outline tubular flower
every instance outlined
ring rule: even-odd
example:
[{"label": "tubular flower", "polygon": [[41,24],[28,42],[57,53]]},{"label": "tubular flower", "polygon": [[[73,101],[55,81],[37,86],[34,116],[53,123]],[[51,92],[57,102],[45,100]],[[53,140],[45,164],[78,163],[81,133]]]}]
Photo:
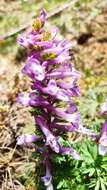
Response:
[{"label": "tubular flower", "polygon": [[33,143],[37,141],[38,139],[39,141],[39,137],[35,135],[34,135],[24,134],[26,135],[22,135],[17,138],[17,145],[22,145],[29,146],[33,145],[31,146],[35,145]]},{"label": "tubular flower", "polygon": [[45,157],[45,161],[46,171],[46,175],[40,179],[43,181],[46,188],[46,190],[53,190],[53,186],[51,182],[52,180],[51,170],[50,166],[49,155],[48,158],[46,154]]},{"label": "tubular flower", "polygon": [[107,152],[107,122],[106,120],[104,124],[103,124],[99,138],[99,154],[101,155],[105,155]]},{"label": "tubular flower", "polygon": [[107,113],[107,100],[102,104],[101,109],[101,115],[105,115],[103,114]]},{"label": "tubular flower", "polygon": [[[106,119],[102,126],[100,133],[97,137],[98,145],[99,143],[98,150],[99,154],[103,156],[107,153],[107,119]],[[102,104],[101,109],[100,115],[102,116],[106,116],[107,112],[107,98],[106,101]]]},{"label": "tubular flower", "polygon": [[[50,158],[53,152],[57,153],[55,154],[69,155],[78,160],[80,157],[78,153],[74,149],[70,147],[63,147],[58,140],[58,134],[69,132],[73,131],[87,134],[89,131],[79,127],[80,125],[80,115],[74,102],[73,101],[73,97],[77,97],[81,95],[78,87],[77,82],[80,77],[80,73],[74,69],[70,61],[69,49],[74,45],[66,40],[60,41],[57,36],[58,31],[55,28],[49,31],[45,30],[44,26],[46,19],[46,11],[42,10],[39,18],[34,21],[30,32],[24,37],[19,36],[17,42],[22,46],[29,50],[27,62],[22,69],[22,73],[30,78],[32,82],[31,87],[31,91],[26,99],[23,93],[19,94],[18,98],[18,102],[25,106],[30,106],[34,108],[33,114],[35,119],[35,123],[38,131],[39,130],[43,133],[42,140],[42,144],[40,148],[38,145],[38,149],[42,153],[40,154],[49,153]],[[42,179],[47,190],[53,190],[53,187],[51,183],[52,179],[52,175],[50,173],[50,165],[48,157],[47,157],[44,162],[46,166],[46,175]],[[17,145],[29,145],[37,141],[39,137],[32,135],[22,135],[17,138]],[[60,109],[62,105],[65,109]],[[57,135],[55,134],[57,129]],[[93,133],[89,134],[92,135]]]}]

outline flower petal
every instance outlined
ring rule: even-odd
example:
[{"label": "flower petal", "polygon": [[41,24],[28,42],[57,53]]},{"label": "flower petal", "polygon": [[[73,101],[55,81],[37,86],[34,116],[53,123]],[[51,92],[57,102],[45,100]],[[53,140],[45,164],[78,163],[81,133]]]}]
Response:
[{"label": "flower petal", "polygon": [[34,59],[30,58],[32,59],[29,59],[27,63],[22,70],[22,72],[30,77],[34,80],[37,80],[42,81],[45,77],[45,73],[44,69],[40,64],[38,60]]},{"label": "flower petal", "polygon": [[52,181],[52,177],[51,172],[50,163],[48,158],[47,157],[45,161],[46,171],[46,175],[43,177],[41,177],[42,182],[43,181],[46,188],[46,190],[53,190],[52,182],[50,181]]},{"label": "flower petal", "polygon": [[69,114],[65,112],[59,110],[59,109],[51,107],[48,108],[52,111],[54,112],[52,113],[54,113],[58,116],[69,122],[72,122],[74,124],[78,124],[80,121],[80,114],[78,112],[71,114]]},{"label": "flower petal", "polygon": [[99,144],[98,150],[99,148],[99,154],[103,156],[107,153],[107,146],[102,146],[104,145]]},{"label": "flower petal", "polygon": [[70,147],[66,147],[65,149],[65,147],[61,147],[60,149],[60,153],[63,155],[71,155],[74,159],[79,160],[80,160],[80,156],[79,153],[77,153],[74,149]]},{"label": "flower petal", "polygon": [[22,93],[21,92],[18,96],[17,100],[18,102],[19,103],[25,106],[29,106],[29,102],[30,98],[28,97],[24,97],[24,94]]},{"label": "flower petal", "polygon": [[25,135],[20,135],[17,139],[17,145],[24,145],[28,146],[32,145],[32,143],[37,141],[40,137],[39,137],[35,135],[23,134]]},{"label": "flower petal", "polygon": [[44,117],[39,117],[41,116],[35,118],[37,125],[39,125],[39,126],[44,134],[46,138],[46,145],[49,145],[51,149],[57,153],[59,153],[59,144],[56,137],[54,136],[48,128],[43,118]]}]

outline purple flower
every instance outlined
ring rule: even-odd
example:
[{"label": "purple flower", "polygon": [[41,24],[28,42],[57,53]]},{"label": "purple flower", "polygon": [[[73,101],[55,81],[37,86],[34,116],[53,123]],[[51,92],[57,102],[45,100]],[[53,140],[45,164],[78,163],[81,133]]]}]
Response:
[{"label": "purple flower", "polygon": [[72,82],[71,83],[67,83],[63,81],[59,81],[58,84],[60,87],[65,89],[68,95],[72,97],[72,96],[76,96],[79,97],[80,95],[80,91],[76,83],[77,78],[74,78]]},{"label": "purple flower", "polygon": [[73,77],[78,78],[80,76],[79,73],[78,73],[74,71],[68,71],[64,70],[66,71],[62,70],[63,71],[58,70],[60,71],[55,71],[48,74],[47,73],[47,78],[52,78],[63,79],[69,77]]},{"label": "purple flower", "polygon": [[47,93],[54,96],[55,95],[57,94],[59,89],[58,88],[55,80],[50,80],[47,86],[48,87],[41,88],[44,93]]},{"label": "purple flower", "polygon": [[19,36],[17,39],[17,43],[22,46],[26,48],[27,46],[28,48],[28,42],[26,38],[22,36]]},{"label": "purple flower", "polygon": [[25,106],[29,106],[29,102],[30,98],[29,97],[25,97],[23,93],[20,93],[18,96],[17,100],[18,102],[19,103]]},{"label": "purple flower", "polygon": [[51,129],[55,129],[55,128],[60,132],[73,132],[77,131],[78,127],[77,125],[69,124],[70,125],[65,124],[65,125],[60,123],[56,123],[54,120],[50,125]]},{"label": "purple flower", "polygon": [[36,59],[31,59],[33,58],[29,59],[26,65],[24,66],[23,71],[22,69],[23,74],[27,75],[33,79],[34,80],[42,81],[45,77],[45,72],[44,68],[40,65],[40,62]]},{"label": "purple flower", "polygon": [[71,102],[66,110],[66,113],[70,113],[71,114],[75,112],[77,112],[77,108],[75,103]]},{"label": "purple flower", "polygon": [[41,84],[36,82],[34,85],[34,87],[38,89],[43,92],[43,93],[48,94],[52,96],[57,99],[64,101],[70,101],[70,99],[69,95],[66,90],[62,89],[58,87],[55,80],[50,80],[47,86],[48,87],[42,87]]},{"label": "purple flower", "polygon": [[35,92],[37,91],[33,92],[32,91],[29,95],[30,99],[29,101],[29,105],[33,107],[40,107],[38,106],[42,107],[40,106],[45,107],[49,106],[49,102],[43,97],[41,96],[37,96],[39,95]]},{"label": "purple flower", "polygon": [[59,153],[59,145],[57,139],[51,132],[48,128],[43,118],[41,117],[36,117],[35,119],[38,126],[40,126],[40,128],[44,134],[46,138],[46,145],[49,145],[51,149],[57,153]]},{"label": "purple flower", "polygon": [[43,8],[40,13],[40,18],[42,23],[44,24],[45,23],[47,14],[45,10]]},{"label": "purple flower", "polygon": [[101,107],[101,115],[105,114],[106,112],[107,114],[107,100],[106,103],[105,101]]},{"label": "purple flower", "polygon": [[60,147],[60,153],[63,155],[71,155],[74,159],[79,160],[80,160],[80,156],[79,153],[78,153],[71,147]]},{"label": "purple flower", "polygon": [[80,121],[80,114],[78,112],[71,114],[67,113],[63,111],[60,111],[59,109],[51,107],[49,107],[50,110],[58,116],[65,120],[74,124],[78,124]]},{"label": "purple flower", "polygon": [[54,27],[49,30],[51,30],[52,42],[57,44],[57,43],[60,41],[56,39],[57,35],[59,31],[57,27]]},{"label": "purple flower", "polygon": [[99,137],[99,154],[101,155],[105,155],[107,152],[107,122],[106,120],[102,127],[100,136]]},{"label": "purple flower", "polygon": [[49,105],[49,102],[42,97],[38,96],[37,96],[36,92],[31,92],[29,95],[29,97],[24,96],[23,92],[22,94],[21,92],[18,97],[18,102],[23,105],[26,106],[38,107],[38,106],[42,107],[41,106],[45,107]]},{"label": "purple flower", "polygon": [[62,52],[61,54],[57,56],[57,59],[56,57],[54,61],[57,63],[63,63],[65,61],[71,60],[69,59],[71,58],[67,52]]},{"label": "purple flower", "polygon": [[46,49],[51,48],[53,46],[52,42],[44,41],[39,42],[41,41],[37,42],[39,41],[35,42],[35,46],[42,47]]},{"label": "purple flower", "polygon": [[[74,102],[74,97],[79,96],[80,92],[77,83],[81,75],[79,72],[74,69],[70,61],[70,56],[69,51],[72,47],[74,45],[67,40],[60,40],[57,35],[58,31],[56,28],[50,29],[50,31],[45,30],[44,26],[47,16],[45,10],[42,10],[39,17],[34,21],[31,29],[24,37],[19,36],[17,40],[20,45],[28,49],[28,57],[27,62],[24,66],[22,70],[23,74],[28,76],[31,80],[31,90],[26,98],[21,92],[18,97],[18,102],[25,106],[30,106],[34,108],[32,113],[35,119],[35,123],[38,130],[42,132],[41,136],[43,140],[39,146],[38,144],[37,151],[44,156],[45,156],[46,174],[42,179],[47,190],[53,190],[52,182],[52,176],[50,170],[50,158],[53,152],[64,155],[69,155],[78,160],[80,156],[72,147],[65,147],[61,146],[59,140],[59,135],[69,132],[79,132],[84,134],[93,135],[93,133],[88,130],[80,126],[80,115],[76,106]],[[35,135],[21,135],[17,140],[17,145],[35,145],[33,144],[37,139]]]},{"label": "purple flower", "polygon": [[26,48],[30,48],[31,50],[33,48],[36,42],[38,42],[38,40],[40,40],[42,36],[40,35],[42,34],[38,34],[32,31],[29,33],[28,33],[26,37],[21,36],[19,35],[17,39],[17,43],[22,46]]},{"label": "purple flower", "polygon": [[46,188],[46,190],[53,190],[52,182],[52,178],[50,165],[49,158],[46,157],[45,160],[46,171],[46,175],[43,177],[41,177],[42,182],[43,181]]},{"label": "purple flower", "polygon": [[20,135],[17,139],[17,145],[31,146],[33,146],[33,143],[40,139],[41,138],[35,135],[32,135],[26,134],[24,135]]},{"label": "purple flower", "polygon": [[63,51],[63,49],[62,48],[58,48],[57,46],[57,48],[55,47],[53,48],[45,49],[42,53],[42,55],[49,54],[51,53],[57,56],[58,55],[60,55]]},{"label": "purple flower", "polygon": [[75,131],[81,134],[82,134],[89,136],[91,139],[95,140],[97,136],[95,132],[90,129],[88,129],[84,127],[80,124],[79,126]]},{"label": "purple flower", "polygon": [[51,95],[56,95],[58,91],[58,88],[55,80],[50,80],[47,86],[47,88]]}]

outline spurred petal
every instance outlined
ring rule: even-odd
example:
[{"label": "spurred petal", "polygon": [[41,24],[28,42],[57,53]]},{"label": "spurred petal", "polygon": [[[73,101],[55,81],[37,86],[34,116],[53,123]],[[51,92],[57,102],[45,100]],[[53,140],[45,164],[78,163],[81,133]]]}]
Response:
[{"label": "spurred petal", "polygon": [[101,129],[101,131],[99,139],[99,143],[103,146],[107,146],[107,121],[105,121]]},{"label": "spurred petal", "polygon": [[47,87],[43,89],[44,91],[45,92],[51,95],[57,96],[55,97],[57,98],[64,101],[69,101],[70,100],[68,95],[66,91],[63,89],[58,88],[57,84],[56,84],[55,80],[50,80]]},{"label": "spurred petal", "polygon": [[99,148],[99,154],[103,156],[107,153],[107,146],[102,146],[104,145],[99,144],[98,150]]},{"label": "spurred petal", "polygon": [[71,114],[77,111],[77,107],[76,106],[72,101],[69,105],[69,106],[66,111],[67,113]]},{"label": "spurred petal", "polygon": [[24,96],[24,94],[20,93],[17,100],[19,101],[17,102],[25,106],[30,106],[34,107],[39,106],[43,106],[44,107],[49,106],[49,102],[42,97],[38,96],[37,96],[35,92],[31,92],[29,95],[29,97]]},{"label": "spurred petal", "polygon": [[71,123],[76,124],[77,123],[78,124],[80,120],[80,115],[77,111],[77,113],[69,114],[65,112],[59,110],[59,109],[51,107],[48,108],[52,111],[54,111],[52,112],[56,114],[56,115],[69,122],[73,122]]},{"label": "spurred petal", "polygon": [[40,14],[40,18],[43,24],[45,23],[47,14],[45,10],[43,9],[42,9]]},{"label": "spurred petal", "polygon": [[106,135],[107,137],[107,121],[105,121],[102,127],[101,132],[101,133]]},{"label": "spurred petal", "polygon": [[60,149],[60,153],[63,155],[71,155],[74,159],[79,160],[80,160],[80,156],[79,153],[77,153],[72,147],[68,147],[64,148],[66,147],[61,147]]},{"label": "spurred petal", "polygon": [[101,107],[101,112],[102,114],[107,112],[107,101],[104,103],[103,104]]},{"label": "spurred petal", "polygon": [[69,100],[70,102],[70,98],[66,91],[63,89],[59,89],[57,94],[56,97],[61,100],[64,101],[68,102]]},{"label": "spurred petal", "polygon": [[56,71],[54,72],[50,72],[52,73],[47,74],[47,78],[52,78],[63,79],[63,78],[72,76],[72,72],[68,72],[64,71],[66,72]]},{"label": "spurred petal", "polygon": [[24,67],[22,71],[22,72],[30,77],[34,80],[37,80],[42,81],[45,77],[45,73],[44,69],[40,64],[38,60],[34,59],[30,58],[32,59],[29,59],[27,63]]},{"label": "spurred petal", "polygon": [[17,145],[23,145],[28,146],[33,145],[31,144],[35,142],[41,137],[39,137],[35,135],[24,134],[26,135],[20,135],[17,139]]},{"label": "spurred petal", "polygon": [[40,127],[46,138],[46,145],[49,145],[53,151],[56,151],[54,152],[59,153],[59,144],[56,137],[54,136],[48,128],[48,127],[45,122],[43,118],[44,117],[36,117],[35,119],[38,126]]},{"label": "spurred petal", "polygon": [[56,83],[55,80],[50,80],[48,84],[47,89],[48,93],[53,94],[51,95],[56,95],[58,91],[58,88]]},{"label": "spurred petal", "polygon": [[105,155],[107,152],[107,121],[105,121],[101,129],[101,132],[99,136],[99,142],[98,140],[99,146],[99,154],[101,155]]},{"label": "spurred petal", "polygon": [[78,127],[78,125],[77,125],[67,124],[69,125],[65,124],[66,125],[59,123],[61,124],[58,123],[57,125],[57,123],[53,121],[50,125],[51,128],[55,128],[59,130],[61,132],[73,132],[77,131]]},{"label": "spurred petal", "polygon": [[29,105],[33,107],[40,106],[42,106],[46,108],[48,105],[49,107],[49,102],[42,97],[38,96],[37,97],[34,93],[34,96],[32,92],[30,95]]},{"label": "spurred petal", "polygon": [[55,40],[55,38],[58,32],[59,31],[57,27],[52,28],[49,30],[51,30],[52,40]]},{"label": "spurred petal", "polygon": [[25,106],[29,106],[29,102],[30,98],[28,97],[24,97],[24,94],[22,93],[21,92],[18,96],[17,100],[18,102],[19,103]]},{"label": "spurred petal", "polygon": [[46,171],[46,175],[43,177],[41,177],[42,182],[43,181],[46,188],[46,190],[53,190],[52,182],[52,178],[50,165],[49,158],[46,157],[45,161]]},{"label": "spurred petal", "polygon": [[66,61],[70,60],[71,57],[66,53],[65,55],[65,52],[64,52],[62,53],[56,58],[54,60],[55,63],[62,63]]},{"label": "spurred petal", "polygon": [[76,131],[82,134],[84,134],[94,139],[95,137],[96,139],[97,135],[93,130],[89,129],[88,129],[84,127],[80,124],[78,128],[77,127]]},{"label": "spurred petal", "polygon": [[68,101],[66,102],[70,101],[69,93],[67,93],[67,91],[58,87],[55,80],[50,80],[47,86],[48,87],[42,87],[42,85],[38,82],[34,83],[33,88],[36,88],[43,92],[43,93],[48,94],[52,96],[57,99],[64,101]]},{"label": "spurred petal", "polygon": [[50,48],[51,48],[53,44],[51,43],[53,42],[42,41],[40,42],[35,42],[34,46],[35,45],[36,45],[40,47],[47,48],[45,49]]},{"label": "spurred petal", "polygon": [[27,39],[25,37],[21,36],[20,35],[17,39],[17,43],[20,45],[24,47],[28,47],[29,44],[28,43]]},{"label": "spurred petal", "polygon": [[60,55],[63,51],[63,49],[62,48],[58,48],[54,47],[56,48],[52,48],[44,50],[43,53],[44,54],[55,53],[53,54]]},{"label": "spurred petal", "polygon": [[57,70],[48,74],[47,73],[47,78],[53,78],[62,79],[68,77],[73,77],[75,79],[79,79],[81,77],[80,73],[76,71],[73,69],[72,71],[68,71],[68,68],[67,70],[63,68],[64,69],[60,71],[59,69],[59,71]]}]

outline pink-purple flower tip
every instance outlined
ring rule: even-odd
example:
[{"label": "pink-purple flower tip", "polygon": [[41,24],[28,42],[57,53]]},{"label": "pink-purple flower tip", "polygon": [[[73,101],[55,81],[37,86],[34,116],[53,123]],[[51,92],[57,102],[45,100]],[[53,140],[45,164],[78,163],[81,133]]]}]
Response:
[{"label": "pink-purple flower tip", "polygon": [[99,154],[101,155],[105,155],[107,152],[107,121],[105,121],[102,127],[101,132],[99,138]]},{"label": "pink-purple flower tip", "polygon": [[17,139],[17,145],[22,145],[29,146],[33,145],[31,144],[35,142],[40,138],[38,136],[34,135],[26,134],[22,134],[24,135],[20,135]]}]

